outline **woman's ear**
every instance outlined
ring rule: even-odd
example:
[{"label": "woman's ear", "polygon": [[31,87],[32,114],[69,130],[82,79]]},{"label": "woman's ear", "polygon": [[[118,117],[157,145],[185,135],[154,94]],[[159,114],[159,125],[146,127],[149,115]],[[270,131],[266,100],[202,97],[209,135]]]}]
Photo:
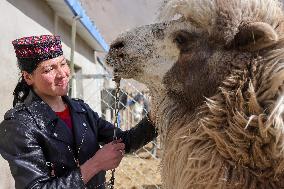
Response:
[{"label": "woman's ear", "polygon": [[262,22],[253,22],[242,26],[240,26],[239,31],[236,35],[233,41],[233,45],[238,47],[239,49],[244,50],[251,51],[251,52],[260,50],[273,44],[278,41],[278,35],[274,28],[270,25],[266,23]]},{"label": "woman's ear", "polygon": [[33,78],[31,74],[25,71],[22,71],[22,75],[24,79],[28,85],[32,85],[33,83]]}]

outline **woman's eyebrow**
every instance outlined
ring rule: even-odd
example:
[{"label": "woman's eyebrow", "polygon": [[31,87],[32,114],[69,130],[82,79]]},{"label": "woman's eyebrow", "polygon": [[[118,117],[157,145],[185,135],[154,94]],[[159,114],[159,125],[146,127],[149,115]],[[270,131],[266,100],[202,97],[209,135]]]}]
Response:
[{"label": "woman's eyebrow", "polygon": [[61,64],[63,61],[67,61],[66,60],[65,56],[60,62]]},{"label": "woman's eyebrow", "polygon": [[[52,66],[58,64],[55,62],[50,62],[49,64],[42,66],[42,69]],[[63,58],[63,59],[58,62],[61,63],[64,61],[66,61],[66,58]]]}]

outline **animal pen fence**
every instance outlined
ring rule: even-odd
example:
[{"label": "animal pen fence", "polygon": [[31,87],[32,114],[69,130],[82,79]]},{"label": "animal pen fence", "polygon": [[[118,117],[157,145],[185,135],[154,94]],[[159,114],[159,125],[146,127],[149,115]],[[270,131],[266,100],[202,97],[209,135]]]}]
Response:
[{"label": "animal pen fence", "polygon": [[[160,176],[159,172],[160,152],[159,138],[149,143],[145,146],[131,154],[126,154],[120,165],[115,172],[115,184],[114,188],[119,189],[136,189],[140,188],[147,189],[155,189],[160,188]],[[131,82],[126,80],[122,80],[123,85],[121,86],[121,90],[119,94],[119,107],[118,126],[123,130],[127,130],[136,125],[148,112],[151,106],[151,101],[147,89],[142,90],[136,86]],[[95,95],[98,91],[79,97],[92,106],[95,110],[99,112],[103,118],[110,122],[114,123],[116,117],[114,112],[115,104],[115,86],[111,78],[97,77],[91,77],[87,78],[84,78],[84,89],[92,88],[95,89],[100,90],[100,96]],[[102,79],[109,82],[108,85],[113,87],[107,87],[96,82],[98,79]],[[107,171],[107,182],[111,176],[111,171]]]}]

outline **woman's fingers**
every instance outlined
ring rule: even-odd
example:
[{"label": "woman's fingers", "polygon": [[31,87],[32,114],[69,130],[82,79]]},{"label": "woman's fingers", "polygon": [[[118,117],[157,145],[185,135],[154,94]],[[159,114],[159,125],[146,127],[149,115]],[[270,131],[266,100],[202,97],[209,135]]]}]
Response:
[{"label": "woman's fingers", "polygon": [[112,141],[112,143],[121,143],[123,141],[120,137],[119,139]]},{"label": "woman's fingers", "polygon": [[124,157],[125,151],[125,150],[119,150],[119,151],[122,157],[123,155]]},{"label": "woman's fingers", "polygon": [[126,144],[122,143],[122,139],[120,139],[116,140],[116,141],[111,143],[113,148],[116,150],[124,150],[125,149],[125,145]]},{"label": "woman's fingers", "polygon": [[114,145],[114,149],[117,150],[124,150],[125,148],[125,144],[123,143],[118,143]]}]

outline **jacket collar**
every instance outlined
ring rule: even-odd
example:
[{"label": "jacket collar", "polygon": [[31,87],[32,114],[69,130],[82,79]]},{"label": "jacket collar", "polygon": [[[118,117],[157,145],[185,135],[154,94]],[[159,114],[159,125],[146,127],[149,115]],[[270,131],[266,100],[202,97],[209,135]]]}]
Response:
[{"label": "jacket collar", "polygon": [[[56,114],[47,103],[44,102],[35,92],[31,90],[24,102],[28,110],[32,116],[35,120],[40,129],[45,129],[49,131],[51,135],[51,137],[64,142],[68,144],[73,145],[73,136],[71,130],[65,126],[62,120],[60,120]],[[81,113],[87,113],[87,110],[80,104],[79,100],[72,100],[67,96],[63,96],[63,100],[69,105],[71,114],[74,132],[77,147],[81,142],[83,139],[86,132],[86,124],[84,124],[79,115]],[[78,123],[83,123],[82,125]]]},{"label": "jacket collar", "polygon": [[57,119],[59,119],[58,118],[55,113],[50,107],[50,106],[41,99],[34,91],[30,90],[29,94],[25,100],[24,103],[26,106],[29,112],[31,113],[37,124],[41,129],[43,129],[49,125]]},{"label": "jacket collar", "polygon": [[[36,123],[39,127],[41,129],[48,131],[48,132],[52,138],[59,140],[69,145],[73,145],[73,136],[71,131],[70,130],[61,119],[59,119],[55,112],[51,109],[51,107],[40,98],[35,92],[31,90],[24,102],[28,110],[34,119]],[[70,107],[75,109],[79,111],[79,109],[75,106],[77,105],[69,104],[70,101],[68,97],[63,97],[69,102],[66,102],[70,105]]]},{"label": "jacket collar", "polygon": [[72,110],[73,111],[77,112],[78,113],[82,113],[86,112],[85,108],[83,108],[81,104],[77,101],[76,100],[72,100],[67,96],[63,96],[63,100],[67,103]]},{"label": "jacket collar", "polygon": [[[43,125],[47,125],[58,118],[55,113],[48,104],[43,101],[35,92],[31,90],[29,93],[29,94],[25,100],[24,103],[31,113],[38,116],[36,120],[38,125],[39,125],[42,129]],[[72,110],[73,111],[80,113],[85,113],[86,111],[78,101],[73,101],[67,96],[63,96],[63,100],[67,103]]]}]

